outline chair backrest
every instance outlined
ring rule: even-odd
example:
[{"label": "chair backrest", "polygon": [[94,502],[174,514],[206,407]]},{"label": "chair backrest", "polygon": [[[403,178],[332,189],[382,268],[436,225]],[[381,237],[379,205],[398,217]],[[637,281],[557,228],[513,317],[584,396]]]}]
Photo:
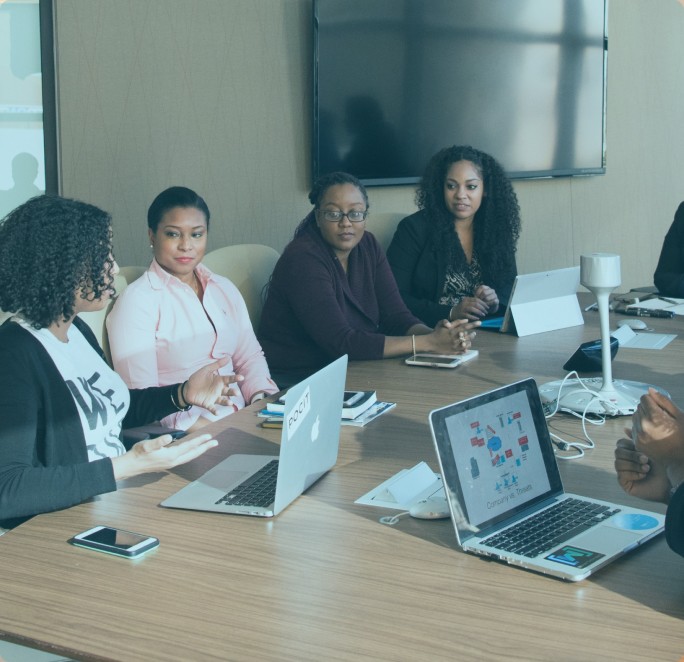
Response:
[{"label": "chair backrest", "polygon": [[129,285],[143,275],[147,269],[147,267],[135,266],[126,266],[124,267],[120,267],[119,271],[119,275],[125,279],[127,285]]},{"label": "chair backrest", "polygon": [[409,214],[401,212],[376,212],[371,208],[367,225],[367,229],[371,231],[385,251],[388,247],[393,237],[399,222]]},{"label": "chair backrest", "polygon": [[243,296],[249,313],[253,328],[258,329],[263,303],[263,297],[264,289],[270,278],[276,263],[280,256],[276,250],[269,246],[258,244],[240,244],[217,249],[205,255],[203,263],[212,271],[231,280]]},{"label": "chair backrest", "polygon": [[[114,302],[112,300],[106,307],[101,310],[90,312],[80,313],[79,317],[89,325],[105,354],[107,361],[111,366],[112,364],[105,324],[105,320]],[[114,286],[118,294],[122,292],[128,284],[125,278],[119,272],[114,279]]]}]

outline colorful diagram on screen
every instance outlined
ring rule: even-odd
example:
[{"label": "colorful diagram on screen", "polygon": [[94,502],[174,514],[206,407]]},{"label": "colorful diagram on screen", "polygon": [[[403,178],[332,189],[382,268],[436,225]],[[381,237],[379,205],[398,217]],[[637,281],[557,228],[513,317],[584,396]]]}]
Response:
[{"label": "colorful diagram on screen", "polygon": [[448,419],[449,434],[462,483],[463,499],[470,523],[477,526],[524,504],[550,490],[550,483],[529,402],[526,393],[518,392],[501,399],[472,408]]},{"label": "colorful diagram on screen", "polygon": [[[498,493],[516,487],[519,483],[517,468],[522,466],[526,459],[526,453],[529,448],[529,441],[527,436],[523,431],[520,411],[515,411],[495,416],[496,422],[484,423],[478,419],[469,424],[474,435],[470,440],[471,448],[482,450],[478,455],[481,461],[485,448],[488,453],[487,461],[490,467],[504,470],[495,477],[494,488]],[[478,458],[474,456],[470,458],[471,470],[471,478],[476,479],[480,476],[480,468]]]}]

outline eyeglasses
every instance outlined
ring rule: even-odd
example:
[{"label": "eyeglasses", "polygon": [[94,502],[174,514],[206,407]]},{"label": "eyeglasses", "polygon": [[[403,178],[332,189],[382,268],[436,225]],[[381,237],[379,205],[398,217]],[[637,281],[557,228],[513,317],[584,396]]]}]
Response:
[{"label": "eyeglasses", "polygon": [[355,209],[345,213],[340,211],[330,210],[319,210],[316,211],[322,216],[324,220],[333,223],[338,223],[345,217],[352,223],[360,223],[365,221],[368,213],[367,210],[361,211]]}]

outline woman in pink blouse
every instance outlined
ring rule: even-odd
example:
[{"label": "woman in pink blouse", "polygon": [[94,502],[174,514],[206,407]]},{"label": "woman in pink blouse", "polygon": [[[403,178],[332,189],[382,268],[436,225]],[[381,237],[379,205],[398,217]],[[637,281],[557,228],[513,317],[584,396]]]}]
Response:
[{"label": "woman in pink blouse", "polygon": [[224,357],[231,359],[220,373],[242,376],[228,405],[219,407],[217,415],[197,407],[170,415],[161,421],[165,425],[183,430],[195,429],[230,414],[244,406],[278,390],[270,375],[262,350],[255,336],[244,301],[238,290],[228,279],[214,274],[200,263],[205,254],[210,213],[205,201],[193,191],[184,187],[171,187],[158,195],[148,210],[148,231],[154,258],[146,274],[126,287],[106,320],[114,368],[130,388],[142,388],[182,382],[200,367]]}]

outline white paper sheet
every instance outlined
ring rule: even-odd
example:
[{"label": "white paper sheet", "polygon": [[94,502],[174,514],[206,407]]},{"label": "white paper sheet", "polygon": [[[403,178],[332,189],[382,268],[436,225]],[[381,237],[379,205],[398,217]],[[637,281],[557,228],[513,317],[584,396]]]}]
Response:
[{"label": "white paper sheet", "polygon": [[636,332],[626,325],[618,328],[610,334],[617,339],[621,348],[650,349],[661,349],[670,343],[673,339],[677,337],[676,334],[663,334],[648,332]]}]

